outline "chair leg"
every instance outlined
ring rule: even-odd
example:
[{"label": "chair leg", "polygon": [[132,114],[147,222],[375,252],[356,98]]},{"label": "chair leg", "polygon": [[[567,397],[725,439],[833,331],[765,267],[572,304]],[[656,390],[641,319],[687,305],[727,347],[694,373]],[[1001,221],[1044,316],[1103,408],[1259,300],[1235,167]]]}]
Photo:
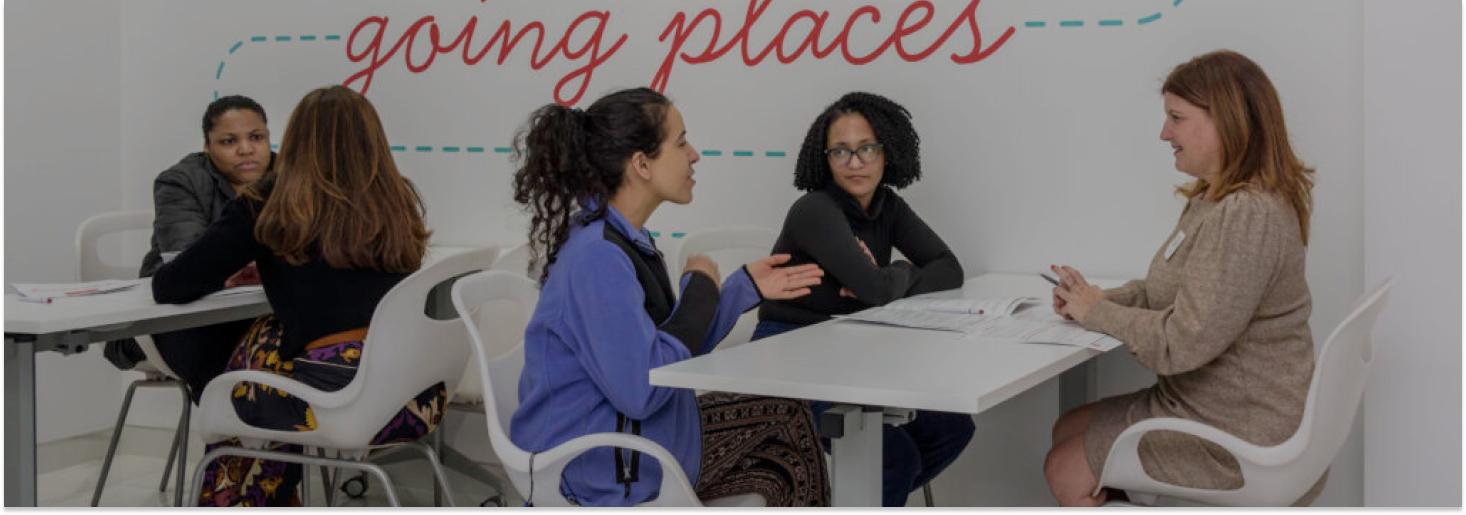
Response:
[{"label": "chair leg", "polygon": [[[435,482],[439,488],[435,489],[435,498],[435,505],[442,505],[436,502],[442,499],[446,499],[446,503],[448,507],[456,507],[453,500],[453,494],[449,485],[447,476],[437,455],[432,448],[420,442],[412,442],[403,446],[415,449],[425,457],[429,462],[433,470]],[[440,492],[442,497],[437,496]]]},{"label": "chair leg", "polygon": [[450,446],[445,445],[438,453],[438,458],[446,469],[455,470],[488,486],[497,493],[489,498],[490,500],[497,499],[502,500],[509,490],[497,474],[481,464],[474,462]]},{"label": "chair leg", "polygon": [[180,426],[182,431],[177,450],[179,455],[177,466],[174,500],[174,507],[180,507],[184,505],[184,479],[186,472],[191,419],[191,411],[192,403],[187,393],[186,384],[180,382],[183,394],[183,403]]},{"label": "chair leg", "polygon": [[[434,507],[442,507],[442,490],[437,487],[439,482],[446,488],[446,477],[439,478],[445,474],[439,474],[435,469]],[[435,456],[439,456],[443,445],[443,436],[444,432],[440,426],[434,430],[432,437],[433,443],[432,449]]]},{"label": "chair leg", "polygon": [[[310,471],[311,467],[307,465],[302,465],[301,470],[301,478],[299,486],[299,493],[302,507],[308,507],[310,504]],[[312,454],[313,447],[303,447],[302,452],[307,455]]]},{"label": "chair leg", "polygon": [[931,489],[929,482],[923,486],[923,491],[925,503],[926,507],[933,507],[935,506]]},{"label": "chair leg", "polygon": [[209,463],[223,456],[235,456],[300,464],[307,467],[312,465],[337,467],[363,471],[374,475],[383,484],[390,506],[401,507],[400,501],[396,494],[394,485],[382,467],[372,463],[344,460],[317,458],[301,454],[252,449],[230,446],[220,446],[209,452],[201,459],[194,473],[190,492],[196,500],[203,486],[204,473]]},{"label": "chair leg", "polygon": [[165,466],[164,473],[160,482],[158,492],[165,492],[170,478],[177,455],[178,448],[182,439],[182,435],[185,430],[186,418],[181,416],[175,431]]},{"label": "chair leg", "polygon": [[[333,475],[329,467],[325,465],[320,465],[319,470],[321,481],[321,485],[324,492],[323,496],[327,508],[334,506],[334,486],[335,484]],[[321,458],[325,459],[325,453],[324,449],[316,448],[316,455]]]},{"label": "chair leg", "polygon": [[91,507],[97,507],[115,455],[117,445],[128,414],[134,394],[138,386],[145,381],[139,380],[133,382],[128,388],[113,431],[91,502]]}]

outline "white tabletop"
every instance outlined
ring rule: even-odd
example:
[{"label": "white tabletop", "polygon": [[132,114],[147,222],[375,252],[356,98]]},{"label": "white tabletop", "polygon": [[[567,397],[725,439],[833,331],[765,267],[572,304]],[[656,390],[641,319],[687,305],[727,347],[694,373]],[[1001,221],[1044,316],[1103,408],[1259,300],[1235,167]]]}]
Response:
[{"label": "white tabletop", "polygon": [[145,320],[259,305],[266,301],[262,291],[206,298],[187,304],[172,305],[153,302],[150,282],[145,282],[127,291],[72,298],[60,298],[49,304],[39,304],[20,301],[17,294],[5,294],[5,333],[44,334],[75,330],[103,328]]},{"label": "white tabletop", "polygon": [[[911,408],[977,414],[1102,352],[1073,346],[987,341],[954,333],[883,326],[834,320],[651,370],[650,381],[654,385],[888,407]],[[1023,275],[988,274],[967,280],[959,295],[969,298],[1024,296],[1050,298],[1051,286],[1035,274]],[[1099,286],[1116,286],[1120,281],[1097,280]],[[1110,339],[1105,352],[1120,345]]]},{"label": "white tabletop", "polygon": [[[144,281],[139,286],[127,291],[73,298],[60,298],[47,305],[20,301],[17,294],[5,294],[5,332],[17,334],[43,334],[88,329],[97,330],[141,321],[233,309],[255,307],[266,303],[267,299],[262,291],[204,298],[187,304],[158,304],[153,301],[150,282]],[[448,256],[473,249],[466,246],[429,246],[424,259],[424,266]]]}]

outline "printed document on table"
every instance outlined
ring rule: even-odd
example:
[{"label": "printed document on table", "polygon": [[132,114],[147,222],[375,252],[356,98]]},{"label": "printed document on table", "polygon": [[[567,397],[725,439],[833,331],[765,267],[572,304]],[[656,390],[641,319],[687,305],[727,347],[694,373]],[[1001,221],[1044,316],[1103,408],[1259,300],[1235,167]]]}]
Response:
[{"label": "printed document on table", "polygon": [[79,297],[131,290],[149,279],[129,279],[127,280],[107,280],[78,283],[28,284],[15,283],[11,285],[20,296],[31,299],[53,299]]},{"label": "printed document on table", "polygon": [[1019,297],[982,299],[913,297],[898,300],[885,305],[887,309],[920,311],[976,315],[1009,316],[1024,308],[1042,304],[1044,300],[1034,297]]},{"label": "printed document on table", "polygon": [[968,333],[975,329],[981,323],[981,317],[971,315],[901,309],[873,308],[847,315],[837,315],[833,317],[839,319],[912,328]]},{"label": "printed document on table", "polygon": [[1099,350],[1106,350],[1114,340],[1107,335],[1087,330],[1077,323],[1058,319],[1043,320],[1031,318],[1005,317],[981,317],[979,325],[967,333],[968,339],[986,339],[1077,346]]},{"label": "printed document on table", "polygon": [[263,291],[263,285],[248,285],[246,286],[238,286],[219,291],[206,296],[205,298],[213,298],[226,297],[259,292]]}]

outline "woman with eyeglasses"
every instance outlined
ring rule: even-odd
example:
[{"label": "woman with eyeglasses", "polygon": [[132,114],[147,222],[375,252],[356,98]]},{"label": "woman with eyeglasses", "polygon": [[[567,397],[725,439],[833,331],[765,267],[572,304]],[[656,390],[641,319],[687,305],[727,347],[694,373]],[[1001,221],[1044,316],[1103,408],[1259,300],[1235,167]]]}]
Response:
[{"label": "woman with eyeglasses", "polygon": [[[808,192],[791,206],[772,253],[793,255],[790,264],[817,263],[826,273],[825,280],[804,297],[763,303],[753,340],[760,339],[917,294],[959,288],[963,283],[963,269],[952,251],[894,190],[908,186],[920,178],[919,138],[912,125],[910,113],[899,104],[876,94],[856,92],[843,96],[820,114],[808,131],[795,168],[795,187]],[[883,433],[883,506],[905,506],[908,494],[931,480],[955,459],[973,435],[974,425],[969,415],[920,411],[913,422],[897,427],[885,426]],[[891,261],[892,249],[898,250],[910,260]],[[830,406],[817,401],[812,407],[817,416]]]}]

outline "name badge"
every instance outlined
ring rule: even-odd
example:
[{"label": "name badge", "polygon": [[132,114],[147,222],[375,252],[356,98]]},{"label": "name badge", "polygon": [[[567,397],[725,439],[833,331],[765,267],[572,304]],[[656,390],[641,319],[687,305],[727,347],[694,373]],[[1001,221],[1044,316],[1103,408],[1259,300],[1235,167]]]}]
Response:
[{"label": "name badge", "polygon": [[1169,260],[1178,249],[1184,240],[1185,236],[1184,231],[1178,230],[1177,234],[1167,246],[1165,250],[1164,256],[1166,260]]}]

